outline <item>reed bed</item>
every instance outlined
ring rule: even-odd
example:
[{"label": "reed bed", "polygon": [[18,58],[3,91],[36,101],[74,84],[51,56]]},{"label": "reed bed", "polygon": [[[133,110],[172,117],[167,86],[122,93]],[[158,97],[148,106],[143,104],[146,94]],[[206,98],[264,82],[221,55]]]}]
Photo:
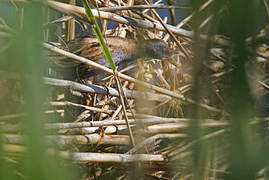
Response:
[{"label": "reed bed", "polygon": [[[14,0],[0,3],[16,13],[15,22],[12,15],[0,13],[0,84],[1,89],[0,102],[1,111],[0,116],[0,157],[4,164],[0,166],[0,179],[136,179],[176,179],[180,180],[195,179],[255,179],[264,180],[268,179],[268,161],[267,154],[269,103],[268,86],[268,21],[261,19],[269,17],[267,0],[259,2],[251,1],[191,1],[185,4],[180,1],[152,1],[142,0],[116,1],[112,0],[64,1],[38,1]],[[152,39],[158,39],[167,44],[172,52],[169,60],[139,58],[137,62],[118,71],[109,52],[112,48],[106,40],[110,37],[119,37],[140,43]],[[111,67],[103,66],[67,48],[70,41],[85,35],[97,36]],[[86,79],[81,78],[77,67],[82,64],[88,68],[96,68],[104,73]],[[75,74],[69,74],[70,67],[77,70]],[[262,15],[257,15],[257,11],[263,11]]]}]

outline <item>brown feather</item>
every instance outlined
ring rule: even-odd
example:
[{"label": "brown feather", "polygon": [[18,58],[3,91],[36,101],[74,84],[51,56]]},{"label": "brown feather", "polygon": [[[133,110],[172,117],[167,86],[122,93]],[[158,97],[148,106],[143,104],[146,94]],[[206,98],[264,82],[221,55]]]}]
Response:
[{"label": "brown feather", "polygon": [[[94,37],[87,37],[83,38],[79,38],[75,40],[68,43],[68,47],[67,49],[71,52],[75,53],[83,57],[87,58],[91,60],[96,61],[98,60],[104,56],[102,49],[99,44],[98,39]],[[107,37],[106,40],[107,40],[107,44],[111,53],[116,49],[121,49],[126,52],[133,52],[136,48],[136,44],[134,40],[122,38],[120,37]]]},{"label": "brown feather", "polygon": [[[135,40],[111,36],[106,37],[106,41],[115,64],[121,67],[126,65],[126,63],[135,63],[135,59],[142,57],[164,59],[171,55],[170,54],[169,47],[161,40],[156,40],[156,39],[139,42],[135,41]],[[68,42],[66,46],[60,47],[68,51],[96,62],[109,68],[109,65],[104,56],[103,51],[101,47],[97,38],[95,37],[84,37],[82,38],[77,38],[73,40]],[[68,59],[61,57],[58,62],[56,60],[55,64],[59,67],[63,67],[70,68],[78,67],[79,71],[85,78],[102,73],[102,71],[92,68],[86,65],[80,65],[76,62],[72,63],[73,59]]]}]

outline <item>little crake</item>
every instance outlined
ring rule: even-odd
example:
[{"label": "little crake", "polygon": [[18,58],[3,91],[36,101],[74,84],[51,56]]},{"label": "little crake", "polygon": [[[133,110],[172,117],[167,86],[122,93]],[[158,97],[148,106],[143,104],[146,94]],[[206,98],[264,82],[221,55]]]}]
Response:
[{"label": "little crake", "polygon": [[[106,38],[109,49],[112,57],[116,65],[117,66],[124,67],[125,65],[135,63],[138,58],[165,59],[171,57],[171,54],[169,48],[165,42],[157,39],[147,40],[140,42],[134,41],[136,40],[127,39],[119,37],[114,37],[110,36]],[[63,49],[94,61],[97,63],[107,67],[110,67],[103,53],[102,49],[99,44],[97,37],[84,37],[82,38],[77,38],[73,40],[68,42],[66,46],[63,47]],[[96,75],[98,75],[103,72],[97,69],[88,66],[75,64],[78,67],[80,76],[84,79]],[[69,67],[74,66],[74,62],[69,59],[61,59],[60,64],[68,64]]]}]

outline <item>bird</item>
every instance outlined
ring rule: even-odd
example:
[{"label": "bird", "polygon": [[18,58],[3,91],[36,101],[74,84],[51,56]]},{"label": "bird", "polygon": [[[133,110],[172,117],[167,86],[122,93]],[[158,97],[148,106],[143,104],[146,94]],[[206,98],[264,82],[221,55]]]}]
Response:
[{"label": "bird", "polygon": [[[127,65],[134,64],[138,58],[153,59],[159,59],[163,60],[171,58],[171,51],[169,47],[163,40],[157,39],[151,39],[142,41],[138,41],[131,39],[124,38],[116,36],[107,36],[106,41],[112,57],[115,63],[115,65],[119,67],[118,70],[120,70],[127,66]],[[86,36],[84,37],[79,37],[72,40],[61,46],[60,48],[78,55],[91,60],[106,67],[109,67],[109,63],[108,63],[97,38],[93,36]],[[54,58],[54,63],[57,67],[61,67],[73,71],[73,73],[69,72],[69,76],[74,73],[74,68],[76,68],[76,74],[79,74],[80,79],[86,79],[97,75],[104,74],[104,72],[95,68],[82,64],[74,62],[73,60],[63,57],[56,59],[56,62]]]}]

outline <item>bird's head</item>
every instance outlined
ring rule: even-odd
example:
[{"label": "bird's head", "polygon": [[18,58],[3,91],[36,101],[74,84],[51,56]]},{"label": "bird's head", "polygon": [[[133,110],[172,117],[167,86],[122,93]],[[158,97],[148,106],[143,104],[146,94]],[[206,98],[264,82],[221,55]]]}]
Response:
[{"label": "bird's head", "polygon": [[147,40],[141,43],[141,45],[139,45],[140,52],[138,53],[142,53],[138,55],[148,57],[151,58],[162,59],[166,59],[170,57],[171,57],[171,52],[168,46],[164,41],[157,39],[150,39],[152,40]]}]

